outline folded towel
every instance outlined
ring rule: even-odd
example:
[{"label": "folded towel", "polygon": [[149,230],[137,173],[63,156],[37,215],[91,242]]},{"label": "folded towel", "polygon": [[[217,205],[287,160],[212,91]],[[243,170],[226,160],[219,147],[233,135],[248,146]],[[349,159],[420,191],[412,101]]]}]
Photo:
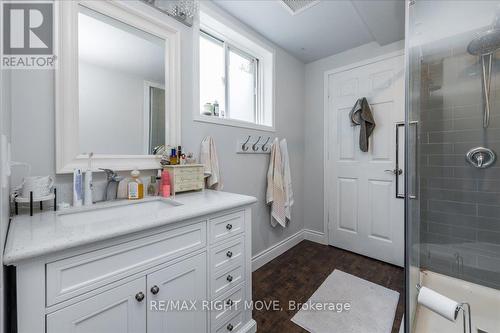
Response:
[{"label": "folded towel", "polygon": [[223,186],[219,168],[217,153],[214,141],[212,137],[208,136],[203,139],[201,144],[200,155],[200,161],[204,166],[204,173],[206,177],[206,184],[207,188],[217,190],[222,190]]},{"label": "folded towel", "polygon": [[286,227],[285,198],[284,184],[282,174],[283,170],[281,160],[280,146],[277,137],[271,146],[271,153],[269,166],[267,176],[267,184],[266,203],[271,205],[271,224],[274,228],[278,223],[282,226]]},{"label": "folded towel", "polygon": [[285,215],[287,220],[291,222],[291,208],[294,203],[294,199],[293,195],[291,175],[289,157],[286,138],[280,141],[280,145],[282,168],[282,175],[284,188],[285,198]]},{"label": "folded towel", "polygon": [[357,100],[356,103],[350,112],[349,116],[353,125],[354,126],[359,125],[361,126],[360,130],[359,143],[360,150],[364,152],[368,152],[369,146],[369,138],[373,131],[376,125],[373,116],[370,106],[365,97],[364,97]]}]

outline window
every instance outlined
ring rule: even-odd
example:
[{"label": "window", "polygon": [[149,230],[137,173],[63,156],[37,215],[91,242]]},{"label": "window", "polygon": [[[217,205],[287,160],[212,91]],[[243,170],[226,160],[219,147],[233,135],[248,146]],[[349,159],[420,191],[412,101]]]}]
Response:
[{"label": "window", "polygon": [[258,123],[259,118],[257,98],[258,70],[258,59],[230,44],[201,30],[200,35],[200,112],[205,115],[254,123]]},{"label": "window", "polygon": [[212,7],[204,3],[200,7],[200,17],[199,24],[195,30],[195,41],[199,46],[199,50],[197,62],[199,67],[199,105],[196,109],[194,120],[234,126],[253,128],[265,130],[274,130],[273,124],[274,88],[274,48],[264,39],[260,36],[247,31],[235,21],[228,19],[219,12],[213,11]]}]

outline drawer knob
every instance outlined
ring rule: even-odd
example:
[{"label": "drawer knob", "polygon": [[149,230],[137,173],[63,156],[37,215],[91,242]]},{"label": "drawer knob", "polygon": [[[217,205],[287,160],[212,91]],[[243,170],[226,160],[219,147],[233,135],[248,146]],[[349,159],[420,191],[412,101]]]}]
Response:
[{"label": "drawer knob", "polygon": [[228,275],[226,279],[227,279],[228,282],[232,282],[233,278],[231,275]]},{"label": "drawer knob", "polygon": [[135,295],[135,299],[139,302],[143,301],[145,297],[144,293],[140,292]]},{"label": "drawer knob", "polygon": [[233,224],[227,224],[226,227],[227,230],[231,230],[233,226],[231,225]]},{"label": "drawer knob", "polygon": [[156,285],[154,285],[150,290],[153,295],[154,295],[158,294],[159,290],[160,290],[158,286]]},{"label": "drawer knob", "polygon": [[231,251],[228,251],[226,254],[227,257],[230,258],[234,255],[233,254]]},{"label": "drawer knob", "polygon": [[231,306],[235,303],[230,299],[229,298],[226,302],[226,304],[229,306]]},{"label": "drawer knob", "polygon": [[228,324],[226,328],[227,328],[228,331],[232,331],[234,328],[232,324]]}]

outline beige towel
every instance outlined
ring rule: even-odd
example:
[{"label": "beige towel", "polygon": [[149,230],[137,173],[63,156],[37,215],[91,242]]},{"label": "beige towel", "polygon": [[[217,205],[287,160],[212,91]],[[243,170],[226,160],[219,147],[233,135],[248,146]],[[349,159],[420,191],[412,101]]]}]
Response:
[{"label": "beige towel", "polygon": [[203,139],[201,144],[200,155],[200,161],[204,166],[204,172],[206,179],[206,184],[207,188],[217,190],[222,190],[223,186],[221,177],[219,167],[216,148],[215,143],[212,137],[208,136]]},{"label": "beige towel", "polygon": [[289,157],[286,138],[280,141],[280,147],[282,167],[282,173],[283,185],[285,197],[285,215],[287,220],[291,222],[291,208],[294,203],[291,175]]},{"label": "beige towel", "polygon": [[285,198],[285,194],[282,173],[283,171],[281,158],[280,146],[277,137],[271,147],[271,153],[269,166],[267,176],[267,184],[266,203],[271,205],[271,224],[274,228],[278,223],[283,227],[286,227]]}]

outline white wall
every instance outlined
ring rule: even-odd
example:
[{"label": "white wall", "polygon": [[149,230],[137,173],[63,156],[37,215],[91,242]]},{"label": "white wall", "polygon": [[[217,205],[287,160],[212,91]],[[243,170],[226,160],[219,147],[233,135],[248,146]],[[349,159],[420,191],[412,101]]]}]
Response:
[{"label": "white wall", "polygon": [[[219,160],[225,185],[224,190],[256,196],[258,201],[253,210],[253,239],[252,250],[253,254],[259,253],[291,235],[303,229],[304,213],[304,202],[303,198],[304,186],[304,130],[305,90],[304,83],[305,67],[303,63],[279,48],[276,51],[276,133],[264,132],[198,122],[193,121],[193,111],[199,109],[193,98],[193,88],[195,84],[193,77],[193,30],[144,4],[136,2],[134,5],[170,23],[181,31],[182,129],[182,143],[184,151],[193,151],[198,154],[200,141],[207,135],[213,136],[217,145]],[[13,116],[12,123],[13,159],[31,163],[33,168],[33,174],[55,174],[54,93],[54,73],[50,71],[18,71],[13,75],[12,90]],[[269,157],[265,155],[236,155],[236,141],[249,135],[287,138],[291,161],[291,168],[295,197],[295,204],[292,211],[293,220],[288,228],[271,228],[269,210],[265,203],[266,175]],[[67,188],[71,180],[69,175],[56,176],[59,186]],[[61,190],[60,200],[64,194]]]},{"label": "white wall", "polygon": [[382,47],[374,42],[334,55],[307,64],[305,70],[305,85],[306,89],[305,98],[306,102],[305,115],[305,153],[304,160],[307,167],[307,173],[305,176],[304,198],[308,198],[304,203],[305,228],[321,232],[325,232],[324,227],[324,179],[323,175],[324,153],[324,73],[330,70],[399,50],[404,49],[404,41],[399,41]]},{"label": "white wall", "polygon": [[150,80],[150,78],[119,70],[106,68],[85,62],[80,62],[79,69],[79,87],[80,93],[79,97],[80,153],[91,152],[102,154],[124,154],[140,155],[145,153],[144,140],[144,80]]}]

